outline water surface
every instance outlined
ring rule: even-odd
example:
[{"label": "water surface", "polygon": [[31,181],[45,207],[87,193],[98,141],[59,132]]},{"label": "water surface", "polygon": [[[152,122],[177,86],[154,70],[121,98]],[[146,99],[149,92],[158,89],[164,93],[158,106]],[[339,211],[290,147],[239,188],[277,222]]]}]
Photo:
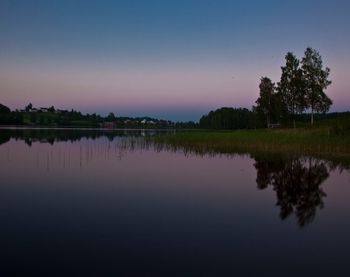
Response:
[{"label": "water surface", "polygon": [[190,152],[153,144],[144,140],[149,134],[143,131],[118,132],[71,130],[0,130],[0,172],[1,272],[10,276],[32,273],[49,276],[77,275],[88,276],[230,276],[239,275],[286,276],[336,276],[347,272],[350,244],[348,237],[350,233],[350,172],[346,164],[339,165],[333,161],[307,157],[250,153],[242,155],[205,154],[199,155]]}]

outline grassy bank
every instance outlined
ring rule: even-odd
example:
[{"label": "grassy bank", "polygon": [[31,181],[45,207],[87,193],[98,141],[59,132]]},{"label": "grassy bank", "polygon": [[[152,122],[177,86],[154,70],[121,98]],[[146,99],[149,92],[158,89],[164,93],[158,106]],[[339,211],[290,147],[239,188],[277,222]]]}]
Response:
[{"label": "grassy bank", "polygon": [[253,151],[266,152],[291,152],[299,154],[304,154],[322,156],[327,156],[350,157],[350,132],[346,129],[341,129],[325,127],[314,128],[269,130],[262,130],[218,131],[202,131],[178,132],[173,135],[169,134],[160,136],[155,139],[156,143],[168,145],[170,147],[183,149],[198,152],[235,153],[241,153]]}]

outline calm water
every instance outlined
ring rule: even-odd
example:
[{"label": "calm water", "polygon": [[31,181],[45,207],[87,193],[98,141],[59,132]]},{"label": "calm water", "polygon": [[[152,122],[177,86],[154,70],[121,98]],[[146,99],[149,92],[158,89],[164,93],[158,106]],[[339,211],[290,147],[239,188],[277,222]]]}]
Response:
[{"label": "calm water", "polygon": [[350,257],[350,171],[348,166],[310,157],[272,156],[263,156],[252,153],[244,155],[197,155],[179,150],[174,152],[166,147],[155,146],[143,142],[144,132],[117,132],[113,133],[74,131],[37,131],[23,130],[11,131],[0,130],[0,238],[1,253],[0,276],[25,276],[31,273],[48,276],[217,276],[258,276],[344,276],[348,271],[348,261]]}]

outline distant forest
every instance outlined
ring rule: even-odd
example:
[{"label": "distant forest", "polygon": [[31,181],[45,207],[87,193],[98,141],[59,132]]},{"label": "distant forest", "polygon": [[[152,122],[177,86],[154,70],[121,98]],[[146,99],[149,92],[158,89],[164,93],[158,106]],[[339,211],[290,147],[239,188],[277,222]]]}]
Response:
[{"label": "distant forest", "polygon": [[36,108],[30,103],[22,110],[11,111],[11,109],[0,103],[0,125],[15,125],[34,126],[57,127],[77,127],[100,128],[113,129],[113,128],[152,129],[175,128],[196,128],[198,124],[191,122],[176,122],[148,117],[118,117],[111,113],[106,116],[102,116],[94,113],[92,114],[82,114],[81,112],[73,110],[64,110],[56,109],[52,106],[48,108]]},{"label": "distant forest", "polygon": [[[199,127],[206,129],[230,130],[241,129],[247,129],[266,128],[266,122],[263,117],[259,116],[255,111],[251,111],[247,109],[243,108],[234,108],[224,107],[210,112],[206,115],[202,116],[199,122]],[[345,120],[350,122],[350,111],[346,112],[318,113],[313,115],[315,121],[317,125],[327,124],[327,120]],[[297,126],[305,127],[310,125],[311,115],[310,113],[305,113],[303,114],[299,114],[295,116],[295,121]],[[282,123],[270,124],[269,128],[293,127],[292,123],[286,118]]]},{"label": "distant forest", "polygon": [[[194,129],[198,128],[207,129],[220,129],[224,130],[245,129],[266,128],[266,123],[265,118],[257,113],[256,110],[249,110],[245,108],[237,108],[225,107],[212,111],[200,118],[199,123],[189,122],[175,122],[147,117],[139,117],[135,118],[129,117],[118,117],[111,113],[105,117],[95,114],[83,114],[77,111],[58,110],[53,107],[47,108],[34,108],[31,104],[27,105],[25,109],[12,111],[4,105],[0,104],[0,125],[38,126],[53,127],[75,127],[104,128],[108,129],[117,128],[146,129]],[[337,112],[333,113],[320,113],[314,115],[314,120],[317,121],[328,119],[350,119],[350,112]],[[304,113],[296,115],[295,119],[299,125],[307,125],[312,115]],[[281,126],[291,126],[287,117]],[[276,124],[271,126],[279,127],[280,125]]]}]

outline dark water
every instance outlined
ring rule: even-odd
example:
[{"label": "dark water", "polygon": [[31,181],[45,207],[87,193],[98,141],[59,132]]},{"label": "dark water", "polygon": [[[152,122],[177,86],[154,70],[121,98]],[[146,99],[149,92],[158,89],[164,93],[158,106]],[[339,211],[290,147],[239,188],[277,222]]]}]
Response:
[{"label": "dark water", "polygon": [[347,165],[309,157],[253,154],[237,155],[197,155],[143,142],[144,132],[123,132],[49,131],[18,130],[10,131],[0,130],[0,245],[1,249],[0,276],[66,276],[70,275],[79,276],[347,276],[350,253],[350,171]]}]

